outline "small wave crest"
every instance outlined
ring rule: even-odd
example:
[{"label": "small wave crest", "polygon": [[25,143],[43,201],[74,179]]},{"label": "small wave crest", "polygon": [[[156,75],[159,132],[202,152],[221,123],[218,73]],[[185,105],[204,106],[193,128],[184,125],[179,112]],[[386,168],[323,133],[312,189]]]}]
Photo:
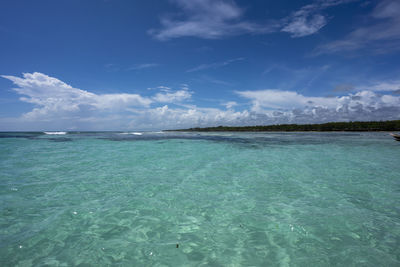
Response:
[{"label": "small wave crest", "polygon": [[45,134],[50,135],[63,135],[67,134],[67,132],[63,132],[60,131],[56,132],[44,132]]},{"label": "small wave crest", "polygon": [[142,135],[142,133],[136,132],[123,132],[125,133],[121,133],[119,134],[128,135]]}]

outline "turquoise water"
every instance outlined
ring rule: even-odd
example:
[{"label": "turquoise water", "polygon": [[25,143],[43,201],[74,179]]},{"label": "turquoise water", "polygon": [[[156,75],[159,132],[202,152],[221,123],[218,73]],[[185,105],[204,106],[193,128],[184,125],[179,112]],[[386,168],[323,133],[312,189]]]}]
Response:
[{"label": "turquoise water", "polygon": [[400,266],[400,142],[396,142],[386,133],[141,133],[71,133],[58,135],[37,133],[0,133],[0,194],[0,266],[304,266]]}]

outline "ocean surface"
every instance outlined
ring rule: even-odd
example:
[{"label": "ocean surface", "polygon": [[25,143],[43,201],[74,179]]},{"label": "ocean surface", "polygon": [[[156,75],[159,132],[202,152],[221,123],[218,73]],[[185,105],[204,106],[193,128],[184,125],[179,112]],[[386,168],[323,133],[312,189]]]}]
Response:
[{"label": "ocean surface", "polygon": [[400,142],[396,142],[386,133],[205,133],[143,132],[49,132],[45,133],[0,133],[0,266],[400,266]]}]

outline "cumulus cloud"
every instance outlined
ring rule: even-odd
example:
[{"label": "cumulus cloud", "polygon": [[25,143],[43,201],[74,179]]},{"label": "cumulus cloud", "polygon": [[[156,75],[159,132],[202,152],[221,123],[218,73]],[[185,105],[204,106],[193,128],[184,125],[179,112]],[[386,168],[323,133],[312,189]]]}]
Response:
[{"label": "cumulus cloud", "polygon": [[83,90],[75,88],[57,79],[38,72],[31,73],[24,73],[23,78],[5,75],[1,77],[11,80],[18,87],[13,89],[19,94],[23,96],[19,99],[24,102],[30,103],[35,105],[35,109],[23,115],[27,118],[33,119],[46,118],[46,119],[85,113],[89,114],[95,111],[120,110],[130,106],[147,107],[154,101],[150,99],[136,94],[96,94]]},{"label": "cumulus cloud", "polygon": [[[17,86],[13,90],[21,96],[20,100],[34,105],[33,109],[18,118],[0,118],[0,123],[4,130],[37,130],[50,129],[55,130],[59,129],[104,130],[142,129],[149,130],[182,127],[191,127],[195,125],[207,126],[222,123],[236,123],[241,121],[248,111],[240,112],[207,108],[201,108],[191,105],[184,105],[184,101],[191,100],[192,94],[187,84],[182,84],[178,91],[166,86],[157,87],[158,92],[148,98],[137,94],[97,94],[73,87],[56,78],[40,73],[34,73],[26,73],[21,77],[4,75],[2,77],[12,81]],[[164,103],[180,104],[181,108],[171,108]]]},{"label": "cumulus cloud", "polygon": [[236,93],[251,101],[251,110],[257,114],[264,114],[268,120],[278,123],[314,123],[334,121],[367,120],[387,120],[400,118],[400,96],[382,95],[372,91],[362,91],[338,97],[315,97],[305,96],[295,92],[290,91],[272,90],[263,90],[259,91],[240,91]]},{"label": "cumulus cloud", "polygon": [[73,87],[56,78],[35,72],[31,74],[25,73],[22,77],[10,76],[1,76],[10,80],[16,85],[15,92],[21,96],[20,100],[33,105],[33,109],[18,118],[0,118],[0,130],[68,130],[72,129],[85,130],[138,130],[169,129],[226,125],[252,125],[286,123],[316,123],[333,121],[366,120],[383,120],[400,119],[400,96],[396,95],[397,89],[395,83],[377,83],[366,89],[354,93],[348,92],[342,96],[334,97],[306,96],[293,91],[272,90],[248,91],[236,91],[237,96],[244,102],[230,101],[221,101],[225,109],[201,107],[191,104],[193,94],[187,84],[182,84],[180,89],[174,90],[165,86],[159,87],[155,94],[147,97],[136,94],[98,94]]},{"label": "cumulus cloud", "polygon": [[164,103],[171,103],[182,102],[182,101],[190,99],[192,95],[192,93],[186,90],[179,90],[175,92],[170,92],[158,93],[153,97],[154,101]]},{"label": "cumulus cloud", "polygon": [[244,125],[251,114],[247,110],[241,111],[227,110],[223,110],[215,108],[204,108],[193,106],[188,106],[185,108],[171,108],[167,105],[165,105],[160,107],[138,112],[135,118],[130,122],[131,128],[148,129],[175,129],[195,127],[201,127],[223,125]]},{"label": "cumulus cloud", "polygon": [[306,97],[302,95],[292,91],[270,90],[262,90],[260,91],[238,91],[237,94],[252,101],[252,110],[256,112],[260,112],[265,109],[291,109],[302,108],[311,105],[315,105],[327,107],[333,107],[335,104],[332,98],[320,97]]}]

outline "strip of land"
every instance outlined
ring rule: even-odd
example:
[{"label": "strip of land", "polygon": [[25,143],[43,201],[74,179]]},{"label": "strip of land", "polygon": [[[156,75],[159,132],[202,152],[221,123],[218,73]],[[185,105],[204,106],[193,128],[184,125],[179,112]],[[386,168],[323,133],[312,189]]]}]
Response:
[{"label": "strip of land", "polygon": [[268,125],[246,126],[221,126],[215,127],[195,128],[172,130],[167,131],[185,131],[189,132],[193,131],[204,132],[229,131],[263,132],[274,131],[284,131],[288,132],[293,131],[322,131],[320,132],[329,131],[400,131],[400,120],[393,120],[391,121],[370,121],[364,122],[360,121],[350,122],[332,122],[320,124],[288,124]]}]

